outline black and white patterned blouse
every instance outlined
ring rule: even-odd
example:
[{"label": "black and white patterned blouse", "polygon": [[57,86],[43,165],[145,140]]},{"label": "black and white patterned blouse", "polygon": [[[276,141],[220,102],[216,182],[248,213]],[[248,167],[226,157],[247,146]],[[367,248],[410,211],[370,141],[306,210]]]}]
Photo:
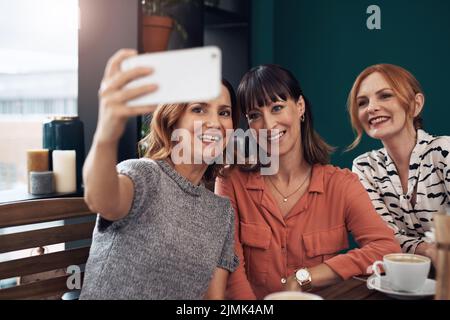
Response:
[{"label": "black and white patterned blouse", "polygon": [[[402,248],[403,252],[414,253],[417,246],[424,241],[425,232],[431,230],[433,219],[433,214],[440,212],[450,212],[450,136],[434,137],[422,130],[417,130],[417,143],[412,153],[410,161],[408,183],[408,191],[404,195],[398,172],[395,165],[385,148],[368,152],[356,158],[353,163],[353,172],[358,174],[361,182],[366,189],[376,210],[394,231],[396,237]],[[416,185],[416,205],[412,205],[411,201]]]}]

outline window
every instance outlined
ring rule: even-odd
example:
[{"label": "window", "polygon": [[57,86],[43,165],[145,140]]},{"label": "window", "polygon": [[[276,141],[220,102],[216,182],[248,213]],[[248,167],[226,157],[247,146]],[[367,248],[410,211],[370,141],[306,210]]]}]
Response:
[{"label": "window", "polygon": [[[27,187],[26,164],[26,149],[42,149],[42,124],[51,115],[77,115],[78,49],[78,0],[0,0],[0,170],[0,193],[8,190],[26,192]],[[34,253],[28,249],[9,253],[0,254],[0,261],[22,258]],[[64,248],[64,244],[57,244],[46,247],[47,252],[59,251]],[[15,279],[0,279],[0,288],[15,284]],[[0,234],[10,233],[14,228],[0,229]],[[28,226],[15,231],[24,231],[31,230]],[[47,223],[52,226],[63,224],[60,222]]]},{"label": "window", "polygon": [[27,183],[26,168],[26,149],[42,149],[42,125],[51,115],[77,115],[78,47],[78,0],[0,0],[0,166],[0,191],[17,189],[25,191]]}]

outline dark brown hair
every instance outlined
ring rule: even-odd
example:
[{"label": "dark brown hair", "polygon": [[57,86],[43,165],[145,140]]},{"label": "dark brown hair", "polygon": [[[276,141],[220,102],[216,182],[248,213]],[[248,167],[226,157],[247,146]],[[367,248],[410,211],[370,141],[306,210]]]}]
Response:
[{"label": "dark brown hair", "polygon": [[311,110],[311,104],[302,91],[299,83],[291,72],[278,65],[269,64],[257,66],[246,73],[241,81],[237,91],[237,101],[239,109],[246,115],[253,109],[262,107],[281,100],[286,101],[290,98],[297,102],[301,95],[305,102],[305,118],[301,125],[301,130],[303,154],[306,161],[310,164],[328,164],[330,155],[335,149],[324,141],[314,129],[313,124],[313,116]]}]

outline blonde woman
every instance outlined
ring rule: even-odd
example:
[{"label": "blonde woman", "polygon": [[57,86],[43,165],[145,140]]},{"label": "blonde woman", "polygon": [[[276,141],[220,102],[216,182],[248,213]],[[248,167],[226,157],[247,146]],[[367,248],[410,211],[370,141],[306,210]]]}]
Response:
[{"label": "blonde woman", "polygon": [[432,136],[423,130],[421,114],[425,103],[425,98],[420,84],[412,74],[399,66],[387,64],[379,64],[368,67],[357,78],[349,95],[348,106],[352,125],[357,135],[350,149],[358,145],[364,132],[369,136],[382,142],[384,148],[368,152],[356,158],[353,163],[353,171],[359,175],[360,180],[368,192],[377,211],[393,230],[403,252],[420,254],[430,257],[435,262],[436,249],[434,245],[425,241],[425,233],[431,229],[434,213],[447,211],[450,204],[450,136]]},{"label": "blonde woman", "polygon": [[[91,210],[99,213],[87,266],[81,299],[223,299],[228,273],[236,269],[237,261],[233,249],[233,213],[229,202],[206,189],[201,183],[206,178],[213,178],[221,168],[212,158],[220,158],[221,154],[205,153],[206,149],[217,146],[221,153],[226,145],[225,131],[233,128],[233,119],[239,114],[235,109],[233,89],[228,85],[223,85],[221,95],[214,100],[154,107],[130,108],[124,106],[129,99],[155,91],[156,86],[146,86],[135,89],[123,88],[129,81],[148,74],[151,70],[139,68],[121,73],[119,66],[122,60],[137,53],[133,50],[121,50],[109,60],[101,86],[99,120],[93,143],[84,167],[85,199]],[[144,139],[148,148],[144,158],[124,161],[116,166],[118,141],[124,130],[128,117],[151,112],[155,110],[150,135]],[[178,143],[189,161],[183,162],[172,161],[175,144],[171,138],[176,129],[184,134]],[[193,165],[193,157],[200,157],[202,162]],[[195,123],[199,124],[200,132],[196,131]]]}]

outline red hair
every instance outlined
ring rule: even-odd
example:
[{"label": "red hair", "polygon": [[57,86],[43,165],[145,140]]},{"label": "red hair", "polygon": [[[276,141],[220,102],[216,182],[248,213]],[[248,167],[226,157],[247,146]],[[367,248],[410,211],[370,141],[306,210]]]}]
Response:
[{"label": "red hair", "polygon": [[[390,64],[377,64],[368,67],[358,75],[349,94],[347,104],[352,127],[356,135],[355,139],[347,149],[348,151],[354,149],[360,142],[362,138],[363,128],[358,117],[358,111],[357,96],[361,83],[370,75],[377,72],[381,74],[391,87],[401,104],[407,114],[414,115],[414,104],[415,98],[417,93],[424,94],[420,84],[414,76],[408,71],[401,67]],[[414,118],[413,123],[416,130],[422,128],[423,121],[419,112],[419,114]]]}]

